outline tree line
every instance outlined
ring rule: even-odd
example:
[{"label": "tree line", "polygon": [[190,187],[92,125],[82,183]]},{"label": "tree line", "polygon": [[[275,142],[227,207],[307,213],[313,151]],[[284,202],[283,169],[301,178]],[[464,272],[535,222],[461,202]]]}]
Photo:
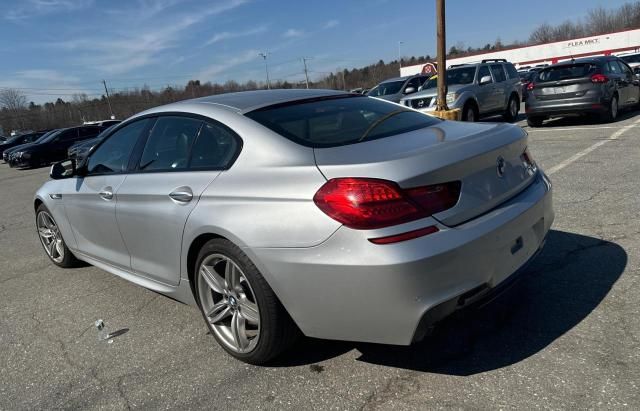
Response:
[{"label": "tree line", "polygon": [[[74,95],[66,101],[59,97],[56,101],[42,104],[28,103],[25,95],[18,89],[0,88],[0,125],[5,131],[30,129],[36,130],[66,127],[79,124],[84,121],[107,119],[112,115],[106,96],[91,98],[85,94]],[[455,44],[449,50],[448,57],[459,57],[471,53],[495,51],[515,46],[528,45],[559,41],[640,27],[640,1],[626,3],[615,9],[607,9],[600,7],[589,10],[584,20],[568,20],[556,26],[544,23],[533,30],[527,41],[504,44],[499,38],[492,44],[488,43],[481,47],[467,47],[462,43]],[[115,118],[122,119],[149,108],[181,100],[231,92],[261,89],[267,88],[265,83],[251,80],[243,83],[230,81],[220,84],[193,79],[183,86],[168,86],[160,90],[151,90],[148,86],[122,91],[110,91],[111,107]],[[316,88],[342,89],[369,88],[383,80],[398,75],[398,67],[425,63],[434,60],[428,55],[387,62],[380,60],[376,63],[359,68],[339,70],[328,74],[314,81],[310,81],[309,87]],[[271,82],[271,88],[296,88],[305,87],[305,83],[282,81]]]}]

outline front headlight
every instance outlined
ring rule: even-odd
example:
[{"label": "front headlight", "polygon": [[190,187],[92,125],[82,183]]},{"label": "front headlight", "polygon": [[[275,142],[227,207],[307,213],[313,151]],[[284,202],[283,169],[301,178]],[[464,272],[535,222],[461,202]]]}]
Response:
[{"label": "front headlight", "polygon": [[27,160],[31,158],[31,153],[27,152],[21,152],[20,154],[19,152],[19,157]]},{"label": "front headlight", "polygon": [[458,97],[457,93],[453,92],[451,92],[446,95],[446,100],[447,104],[453,103],[457,98]]}]

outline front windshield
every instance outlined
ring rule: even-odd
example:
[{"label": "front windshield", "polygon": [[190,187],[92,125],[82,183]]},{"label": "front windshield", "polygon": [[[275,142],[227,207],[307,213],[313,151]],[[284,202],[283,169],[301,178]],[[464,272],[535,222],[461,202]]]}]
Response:
[{"label": "front windshield", "polygon": [[389,95],[396,94],[401,90],[405,82],[406,81],[402,80],[398,81],[385,82],[378,85],[369,91],[367,95],[372,97]]},{"label": "front windshield", "polygon": [[[476,67],[467,67],[463,68],[459,68],[447,70],[447,86],[456,85],[463,85],[472,84],[474,80],[475,73]],[[437,80],[438,76],[432,76],[428,81],[423,84],[422,89],[424,90],[437,87]]]},{"label": "front windshield", "polygon": [[49,135],[56,132],[58,130],[53,130],[44,134],[35,140],[34,141],[33,143],[40,143],[47,139]]},{"label": "front windshield", "polygon": [[63,131],[65,130],[63,129],[59,129],[61,130],[55,130],[43,136],[39,139],[38,139],[37,143],[47,143],[51,141]]}]

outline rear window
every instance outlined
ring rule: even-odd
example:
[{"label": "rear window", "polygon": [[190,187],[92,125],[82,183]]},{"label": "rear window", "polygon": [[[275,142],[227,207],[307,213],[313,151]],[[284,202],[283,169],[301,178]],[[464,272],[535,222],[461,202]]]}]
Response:
[{"label": "rear window", "polygon": [[577,64],[565,65],[552,67],[541,70],[538,75],[538,79],[543,82],[548,81],[555,81],[579,78],[590,76],[588,75],[595,73],[598,68],[594,63],[579,63]]},{"label": "rear window", "polygon": [[316,147],[331,147],[356,143],[395,135],[428,127],[437,124],[440,120],[394,104],[376,99],[362,96],[341,96],[337,98],[316,100],[268,107],[247,113],[246,116],[287,138],[305,146]]}]

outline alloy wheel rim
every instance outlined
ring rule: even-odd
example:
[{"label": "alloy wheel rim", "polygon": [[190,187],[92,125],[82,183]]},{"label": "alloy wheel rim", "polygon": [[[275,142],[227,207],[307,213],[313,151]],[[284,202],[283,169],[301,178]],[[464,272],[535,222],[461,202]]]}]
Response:
[{"label": "alloy wheel rim", "polygon": [[473,109],[469,109],[467,113],[466,120],[469,122],[474,122],[475,120],[475,113]]},{"label": "alloy wheel rim", "polygon": [[61,263],[64,258],[64,243],[60,232],[54,220],[50,214],[42,210],[37,217],[37,226],[39,237],[44,248],[49,257],[56,263]]},{"label": "alloy wheel rim", "polygon": [[510,105],[511,115],[515,118],[517,115],[517,105],[515,100],[513,99],[512,98]]},{"label": "alloy wheel rim", "polygon": [[252,351],[258,343],[260,334],[260,313],[255,294],[248,280],[238,265],[230,258],[221,254],[213,254],[206,257],[202,262],[198,270],[199,276],[199,297],[203,312],[213,331],[220,341],[228,348],[237,353],[247,353]]}]

